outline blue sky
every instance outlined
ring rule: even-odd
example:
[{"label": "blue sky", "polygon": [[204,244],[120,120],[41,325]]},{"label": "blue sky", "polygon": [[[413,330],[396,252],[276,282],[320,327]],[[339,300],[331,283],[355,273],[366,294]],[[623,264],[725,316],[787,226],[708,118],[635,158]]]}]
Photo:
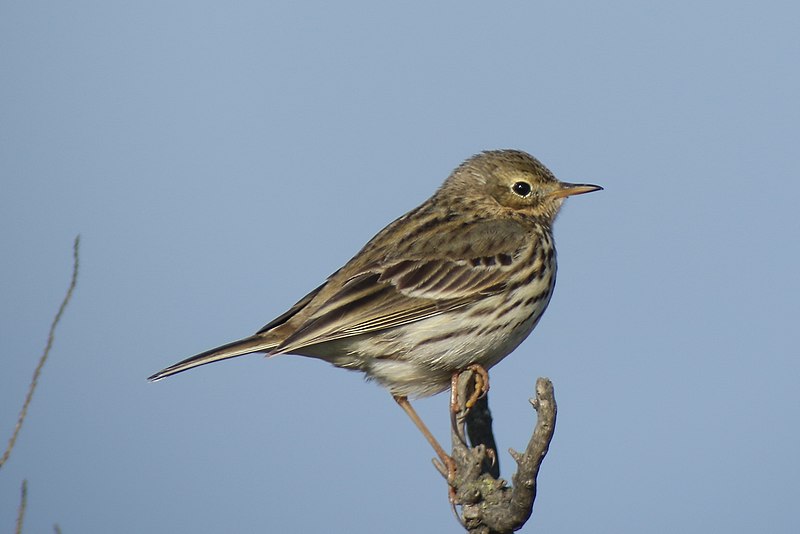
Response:
[{"label": "blue sky", "polygon": [[[331,532],[458,532],[428,446],[385,391],[353,374],[304,357],[239,358],[150,385],[145,377],[178,359],[256,331],[351,257],[379,228],[427,198],[459,162],[484,148],[519,148],[535,154],[564,181],[600,183],[606,191],[568,200],[556,225],[560,275],[552,304],[531,338],[492,371],[491,403],[504,475],[510,476],[507,447],[524,448],[535,420],[527,401],[538,375],[552,378],[560,408],[556,434],[539,479],[539,498],[525,532],[798,532],[796,505],[800,475],[797,318],[800,219],[797,214],[800,69],[800,10],[793,2],[451,2],[391,4],[368,2],[76,2],[4,2],[0,20],[0,437],[10,434],[49,325],[69,280],[73,237],[82,234],[82,274],[15,451],[0,475],[0,531],[12,528],[22,478],[30,481],[26,532],[45,532],[57,521],[65,532],[287,532]],[[443,440],[448,434],[446,395],[416,403],[422,416]]]}]

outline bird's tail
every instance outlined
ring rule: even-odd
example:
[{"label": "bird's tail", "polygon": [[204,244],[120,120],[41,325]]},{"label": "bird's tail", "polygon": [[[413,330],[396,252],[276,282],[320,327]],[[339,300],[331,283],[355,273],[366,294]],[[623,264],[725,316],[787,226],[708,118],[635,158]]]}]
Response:
[{"label": "bird's tail", "polygon": [[255,335],[247,338],[232,342],[188,358],[164,369],[149,377],[148,380],[153,381],[157,381],[172,375],[203,365],[226,359],[256,352],[268,351],[275,347],[275,343],[268,341],[262,336]]}]

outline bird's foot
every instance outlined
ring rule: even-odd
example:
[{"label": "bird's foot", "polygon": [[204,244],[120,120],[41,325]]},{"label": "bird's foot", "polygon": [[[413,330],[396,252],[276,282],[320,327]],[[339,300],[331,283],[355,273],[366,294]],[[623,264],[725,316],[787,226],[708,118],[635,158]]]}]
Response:
[{"label": "bird's foot", "polygon": [[456,502],[455,484],[456,470],[456,464],[454,459],[450,456],[445,454],[446,455],[433,459],[433,463],[435,467],[446,480],[448,485],[448,496],[450,504],[455,504]]},{"label": "bird's foot", "polygon": [[[465,432],[465,423],[467,415],[472,407],[474,407],[478,400],[486,396],[489,390],[489,380],[488,371],[482,366],[478,364],[471,364],[465,370],[457,372],[452,375],[451,382],[450,412],[451,416],[451,426],[461,442],[466,447],[468,447]],[[463,404],[464,408],[462,411],[458,398],[460,377],[465,374],[469,382],[465,388],[465,392],[469,395]]]},{"label": "bird's foot", "polygon": [[473,372],[474,387],[472,393],[465,403],[467,410],[471,409],[478,400],[486,396],[489,391],[489,377],[488,372],[484,367],[479,364],[472,364],[466,368]]}]

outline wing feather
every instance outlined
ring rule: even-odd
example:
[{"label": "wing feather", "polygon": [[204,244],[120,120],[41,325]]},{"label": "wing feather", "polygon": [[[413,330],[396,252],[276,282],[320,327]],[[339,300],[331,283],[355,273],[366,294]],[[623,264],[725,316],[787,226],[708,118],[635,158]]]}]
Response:
[{"label": "wing feather", "polygon": [[[530,235],[515,223],[486,221],[466,229],[468,239],[456,242],[449,236],[438,235],[367,263],[359,273],[341,282],[341,288],[320,304],[301,325],[274,350],[274,354],[300,351],[304,347],[400,326],[454,310],[502,291],[508,279],[508,273],[533,245]],[[332,277],[328,283],[337,283],[336,277]]]}]

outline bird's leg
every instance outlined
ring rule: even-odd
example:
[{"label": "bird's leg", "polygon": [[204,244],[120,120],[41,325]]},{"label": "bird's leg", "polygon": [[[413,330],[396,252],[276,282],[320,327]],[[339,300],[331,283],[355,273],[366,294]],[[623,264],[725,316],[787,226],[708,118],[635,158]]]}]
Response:
[{"label": "bird's leg", "polygon": [[[471,364],[465,370],[454,373],[451,379],[451,396],[450,400],[451,426],[464,446],[468,448],[465,435],[465,423],[466,417],[470,409],[474,406],[476,402],[487,394],[489,390],[489,379],[487,370],[482,366],[478,364]],[[466,371],[472,371],[467,379],[475,381],[470,395],[466,400],[464,404],[465,408],[463,414],[459,408],[458,395],[458,384],[460,376]]]},{"label": "bird's leg", "polygon": [[433,448],[442,464],[440,471],[447,480],[448,484],[452,484],[455,474],[455,461],[446,452],[429,430],[405,396],[399,396],[393,395],[393,398],[411,419],[429,443]]}]

